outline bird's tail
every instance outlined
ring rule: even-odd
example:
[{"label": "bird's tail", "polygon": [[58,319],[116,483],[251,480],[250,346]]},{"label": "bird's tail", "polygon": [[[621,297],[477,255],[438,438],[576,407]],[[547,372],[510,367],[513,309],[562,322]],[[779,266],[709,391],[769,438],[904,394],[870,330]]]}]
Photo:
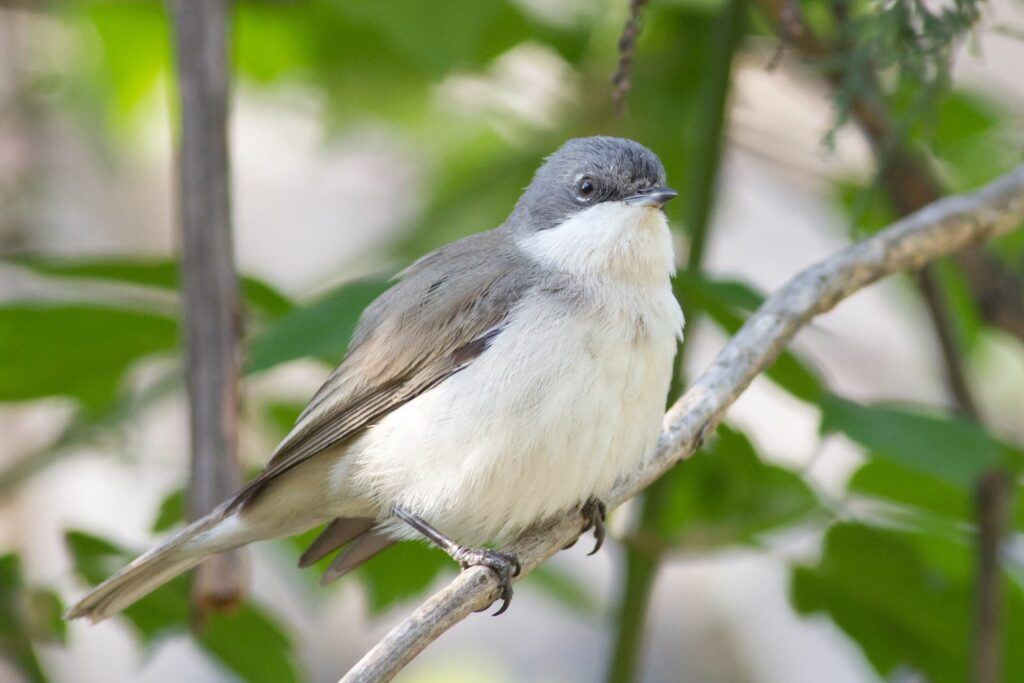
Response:
[{"label": "bird's tail", "polygon": [[209,555],[236,547],[250,540],[241,532],[236,515],[225,515],[222,508],[188,526],[161,544],[142,555],[107,579],[69,609],[64,615],[65,619],[87,618],[95,624],[114,615],[172,579],[198,564]]}]

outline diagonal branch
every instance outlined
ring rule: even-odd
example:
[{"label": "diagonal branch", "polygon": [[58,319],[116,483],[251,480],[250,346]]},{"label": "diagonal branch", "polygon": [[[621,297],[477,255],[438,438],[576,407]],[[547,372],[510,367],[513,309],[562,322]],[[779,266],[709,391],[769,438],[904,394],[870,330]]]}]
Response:
[{"label": "diagonal branch", "polygon": [[[919,269],[931,261],[1015,229],[1024,219],[1024,165],[972,194],[945,198],[895,223],[865,241],[854,244],[800,273],[763,303],[665,417],[657,452],[628,479],[619,483],[608,497],[609,506],[613,508],[639,493],[698,447],[703,437],[715,429],[731,405],[758,374],[773,362],[786,345],[810,320],[866,286],[892,273]],[[341,679],[341,683],[368,683],[390,680],[431,642],[474,611],[485,609],[498,597],[498,581],[492,572],[480,566],[464,571],[396,626]],[[522,577],[579,536],[582,521],[577,513],[569,513],[526,532],[509,550],[521,559]]]}]

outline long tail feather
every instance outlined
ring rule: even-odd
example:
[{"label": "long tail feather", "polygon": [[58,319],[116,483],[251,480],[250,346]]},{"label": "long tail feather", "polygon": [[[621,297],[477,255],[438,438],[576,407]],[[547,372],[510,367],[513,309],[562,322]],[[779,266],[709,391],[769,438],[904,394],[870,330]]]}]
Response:
[{"label": "long tail feather", "polygon": [[232,518],[224,518],[220,509],[187,527],[164,542],[136,559],[95,588],[65,613],[65,619],[87,618],[95,624],[114,615],[165,583],[198,564],[209,555],[239,545],[244,541],[234,538],[235,534],[219,532],[218,526]]}]

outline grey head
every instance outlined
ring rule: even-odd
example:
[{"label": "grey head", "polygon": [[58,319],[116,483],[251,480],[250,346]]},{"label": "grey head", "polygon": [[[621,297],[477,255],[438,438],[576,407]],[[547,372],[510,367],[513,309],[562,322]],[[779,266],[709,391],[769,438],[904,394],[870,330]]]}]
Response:
[{"label": "grey head", "polygon": [[546,159],[523,194],[503,227],[514,232],[531,232],[553,228],[578,213],[603,202],[620,202],[659,207],[678,195],[675,191],[665,186],[665,171],[661,162],[653,152],[635,141],[623,138],[596,136],[571,139]]}]

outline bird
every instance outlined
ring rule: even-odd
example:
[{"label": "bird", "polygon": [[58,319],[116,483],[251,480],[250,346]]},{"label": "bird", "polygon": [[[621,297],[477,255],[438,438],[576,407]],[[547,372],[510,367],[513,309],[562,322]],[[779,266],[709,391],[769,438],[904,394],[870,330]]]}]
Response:
[{"label": "bird", "polygon": [[213,554],[261,540],[293,535],[327,525],[298,561],[304,568],[338,551],[320,583],[332,582],[400,540],[418,538],[437,545],[464,569],[481,564],[496,572],[501,585],[499,614],[507,609],[520,564],[514,555],[496,550],[536,523],[577,509],[582,513],[582,532],[594,528],[596,553],[604,539],[605,495],[655,449],[684,320],[671,286],[675,263],[672,238],[663,206],[678,194],[666,184],[664,165],[652,151],[631,139],[597,136],[570,139],[544,160],[503,224],[429,252],[395,277],[396,282],[365,309],[341,364],[329,375],[260,473],[234,496],[112,575],[69,609],[65,617],[103,621]]}]

